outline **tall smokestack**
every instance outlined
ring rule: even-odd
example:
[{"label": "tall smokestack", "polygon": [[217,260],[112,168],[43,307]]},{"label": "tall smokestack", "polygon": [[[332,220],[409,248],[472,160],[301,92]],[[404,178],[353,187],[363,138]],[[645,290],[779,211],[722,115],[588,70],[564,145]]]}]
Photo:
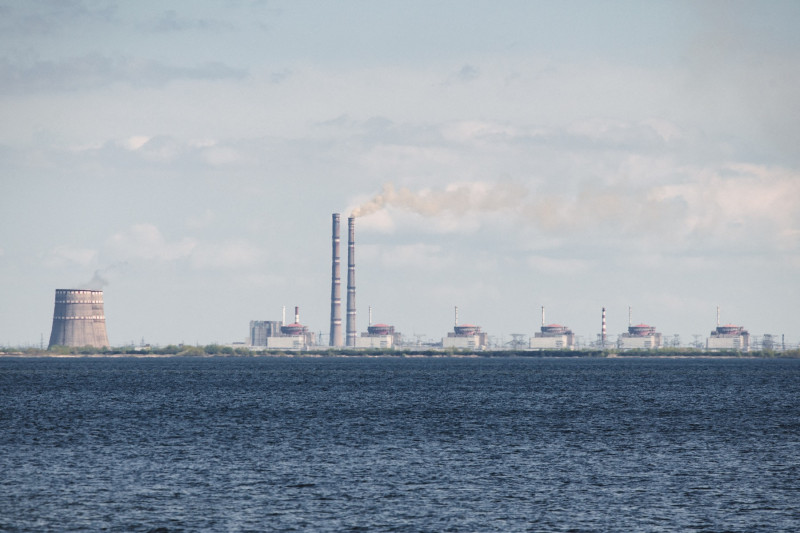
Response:
[{"label": "tall smokestack", "polygon": [[604,306],[602,309],[602,321],[601,340],[601,344],[603,348],[606,346],[607,338],[606,314],[606,309]]},{"label": "tall smokestack", "polygon": [[343,347],[341,304],[340,258],[340,216],[337,212],[332,215],[332,279],[331,300],[330,347]]},{"label": "tall smokestack", "polygon": [[628,309],[629,319],[629,327],[632,326],[632,308],[630,305]]},{"label": "tall smokestack", "polygon": [[294,322],[295,324],[299,324],[300,323],[299,316],[299,306],[295,306],[295,315]]},{"label": "tall smokestack", "polygon": [[720,309],[719,305],[717,305],[716,312],[716,325],[719,329],[720,325]]},{"label": "tall smokestack", "polygon": [[545,326],[545,308],[543,305],[541,308],[541,325],[544,326]]},{"label": "tall smokestack", "polygon": [[356,343],[356,313],[355,290],[355,258],[354,251],[355,229],[355,217],[351,215],[348,219],[348,269],[347,292],[347,316],[346,331],[347,339],[346,343],[348,347],[354,347]]},{"label": "tall smokestack", "polygon": [[459,320],[458,319],[458,308],[459,307],[455,306],[454,311],[455,316],[454,319],[454,324],[457,328]]}]

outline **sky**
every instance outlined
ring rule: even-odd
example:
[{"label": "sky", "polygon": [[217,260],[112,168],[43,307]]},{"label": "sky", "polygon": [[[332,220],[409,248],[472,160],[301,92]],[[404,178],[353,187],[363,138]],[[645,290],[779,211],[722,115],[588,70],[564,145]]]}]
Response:
[{"label": "sky", "polygon": [[110,344],[228,343],[245,341],[251,320],[279,320],[299,305],[300,321],[327,341],[330,317],[331,213],[356,214],[357,330],[366,331],[370,306],[374,322],[389,323],[409,338],[435,342],[452,330],[456,305],[461,323],[477,324],[499,345],[539,330],[543,305],[547,322],[568,325],[585,343],[597,339],[604,306],[611,336],[627,331],[628,316],[686,344],[714,330],[718,305],[722,322],[744,326],[753,335],[785,335],[787,343],[800,343],[800,103],[800,3],[793,1],[336,1],[0,1],[0,346],[27,346],[49,341],[56,288],[103,288]]}]

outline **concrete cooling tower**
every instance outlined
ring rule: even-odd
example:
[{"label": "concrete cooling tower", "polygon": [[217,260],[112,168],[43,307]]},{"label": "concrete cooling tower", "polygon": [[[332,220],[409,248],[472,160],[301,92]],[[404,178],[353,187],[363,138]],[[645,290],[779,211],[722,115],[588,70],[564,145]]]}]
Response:
[{"label": "concrete cooling tower", "polygon": [[49,347],[60,345],[73,347],[90,346],[100,348],[109,346],[106,329],[103,299],[103,291],[82,289],[57,289],[55,295],[55,303],[52,328]]}]

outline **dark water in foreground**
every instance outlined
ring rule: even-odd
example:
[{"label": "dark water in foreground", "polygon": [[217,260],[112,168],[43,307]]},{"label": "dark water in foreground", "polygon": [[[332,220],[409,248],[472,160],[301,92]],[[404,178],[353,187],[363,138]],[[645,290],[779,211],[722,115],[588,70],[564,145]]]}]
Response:
[{"label": "dark water in foreground", "polygon": [[800,360],[374,359],[258,359],[0,359],[0,530],[213,531],[800,531]]}]

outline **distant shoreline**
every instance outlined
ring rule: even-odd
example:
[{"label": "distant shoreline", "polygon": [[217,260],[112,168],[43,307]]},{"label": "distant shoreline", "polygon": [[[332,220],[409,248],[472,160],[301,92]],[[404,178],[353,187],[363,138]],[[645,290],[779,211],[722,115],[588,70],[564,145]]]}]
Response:
[{"label": "distant shoreline", "polygon": [[672,350],[646,350],[616,351],[582,350],[568,351],[560,350],[542,351],[520,350],[458,351],[428,350],[386,350],[382,351],[352,350],[324,350],[290,351],[285,350],[234,352],[208,350],[201,347],[190,347],[181,351],[173,352],[118,350],[113,349],[87,353],[76,348],[74,353],[52,352],[45,350],[10,350],[0,351],[0,358],[60,358],[65,359],[88,358],[210,358],[215,357],[238,358],[426,358],[434,359],[457,358],[566,358],[618,359],[633,358],[676,359],[777,359],[800,358],[800,350],[795,350],[780,352],[765,351],[743,352],[727,351],[721,352],[709,352],[693,350],[678,351]]}]

